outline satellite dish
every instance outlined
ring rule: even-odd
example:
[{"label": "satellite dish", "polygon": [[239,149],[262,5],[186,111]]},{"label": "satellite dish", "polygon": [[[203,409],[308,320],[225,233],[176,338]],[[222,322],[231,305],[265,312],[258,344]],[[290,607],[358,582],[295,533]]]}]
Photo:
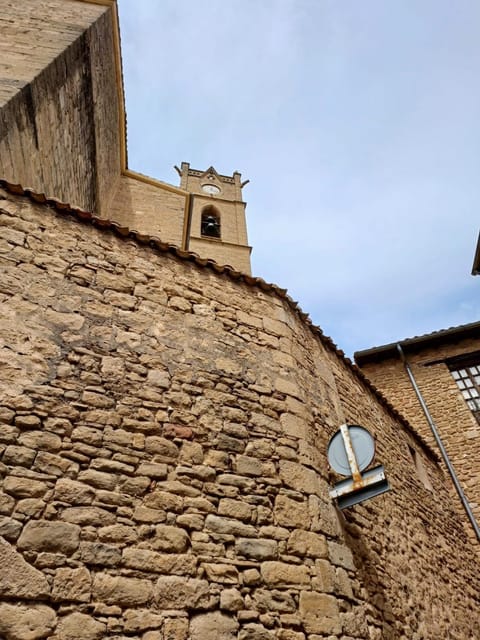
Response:
[{"label": "satellite dish", "polygon": [[[366,469],[373,459],[375,452],[375,444],[374,439],[366,429],[358,425],[347,425],[348,432],[356,459],[359,471]],[[331,439],[328,446],[327,453],[329,463],[333,470],[342,475],[347,476],[352,476],[351,464],[348,459],[343,435],[341,430],[338,430]]]}]

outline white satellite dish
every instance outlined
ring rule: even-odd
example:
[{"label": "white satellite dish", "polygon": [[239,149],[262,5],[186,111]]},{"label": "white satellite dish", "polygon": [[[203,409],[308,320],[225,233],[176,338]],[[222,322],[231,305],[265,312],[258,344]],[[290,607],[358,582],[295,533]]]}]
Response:
[{"label": "white satellite dish", "polygon": [[[366,469],[373,460],[375,453],[375,444],[374,439],[366,429],[358,425],[347,425],[348,433],[359,471]],[[344,437],[340,429],[332,437],[328,446],[327,453],[329,463],[333,470],[342,475],[347,476],[352,476],[351,464],[347,454]]]}]

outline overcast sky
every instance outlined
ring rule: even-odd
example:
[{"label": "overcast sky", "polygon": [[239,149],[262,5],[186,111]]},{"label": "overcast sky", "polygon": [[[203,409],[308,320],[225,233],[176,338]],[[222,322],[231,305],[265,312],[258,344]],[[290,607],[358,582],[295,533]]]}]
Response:
[{"label": "overcast sky", "polygon": [[237,169],[250,183],[244,189],[254,274],[288,289],[291,295],[346,353],[451,326],[480,320],[480,276],[470,276],[480,219],[480,1],[468,0],[211,0],[207,3],[194,0],[119,0],[128,129],[129,168],[178,185],[173,165],[187,160],[194,169],[205,169],[212,165],[221,173],[230,174]]}]

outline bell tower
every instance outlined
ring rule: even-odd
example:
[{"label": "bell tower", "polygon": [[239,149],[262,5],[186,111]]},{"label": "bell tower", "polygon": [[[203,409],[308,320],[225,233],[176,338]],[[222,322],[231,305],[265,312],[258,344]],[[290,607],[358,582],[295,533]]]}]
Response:
[{"label": "bell tower", "polygon": [[181,179],[180,187],[190,194],[190,203],[185,232],[186,248],[205,258],[211,258],[223,265],[228,265],[247,274],[251,274],[250,256],[251,248],[248,244],[245,212],[246,204],[242,199],[242,189],[249,180],[242,182],[240,173],[234,172],[232,176],[220,175],[212,166],[205,171],[193,170],[187,162],[182,162],[180,170],[176,167]]}]

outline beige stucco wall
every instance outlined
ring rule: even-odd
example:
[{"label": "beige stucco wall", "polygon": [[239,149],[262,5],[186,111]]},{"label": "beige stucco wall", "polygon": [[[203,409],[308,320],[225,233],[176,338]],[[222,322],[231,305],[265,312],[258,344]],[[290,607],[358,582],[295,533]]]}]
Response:
[{"label": "beige stucco wall", "polygon": [[[71,638],[81,630],[82,638],[124,637],[146,640],[262,639],[269,640],[474,638],[478,628],[480,582],[477,562],[436,461],[282,297],[102,230],[0,191],[1,258],[0,429],[1,512],[0,550],[6,570],[0,574],[0,633],[9,640],[29,623],[31,638]],[[328,497],[329,474],[325,454],[329,438],[345,418],[366,425],[377,437],[378,461],[384,463],[393,491],[340,515]],[[418,450],[435,491],[427,491],[417,477],[408,446]]]}]

